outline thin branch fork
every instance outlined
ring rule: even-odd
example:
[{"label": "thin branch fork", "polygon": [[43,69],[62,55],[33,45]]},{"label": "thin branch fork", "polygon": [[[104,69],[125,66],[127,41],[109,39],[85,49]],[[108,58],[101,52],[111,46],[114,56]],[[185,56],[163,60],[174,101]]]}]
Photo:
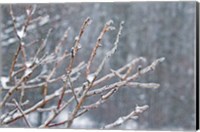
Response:
[{"label": "thin branch fork", "polygon": [[[143,57],[139,57],[139,58],[134,59],[129,63],[119,69],[114,72],[119,73],[120,73],[127,69],[128,68],[132,65],[133,66],[137,65],[140,62],[144,62],[147,60]],[[107,81],[116,76],[113,72],[112,72],[97,80],[93,83],[93,86],[96,86],[101,83],[105,81]],[[71,75],[73,75],[73,74],[78,72],[84,68],[85,67],[85,63],[83,62],[81,62],[77,67],[72,69]],[[39,88],[45,83],[44,82],[37,84],[27,85],[25,86],[25,90],[31,89],[34,88]],[[63,78],[64,77],[66,76],[64,74],[63,76],[53,79],[49,80],[49,83],[52,83],[57,81]],[[72,92],[71,90],[68,90],[64,93],[67,94],[68,94]],[[79,88],[75,88],[74,91],[76,92],[82,87],[77,87]],[[3,90],[7,90],[11,88],[12,87],[7,87],[9,88],[3,88]],[[20,89],[23,87],[21,86],[20,85],[18,89]]]},{"label": "thin branch fork", "polygon": [[15,63],[16,65],[18,54],[19,56],[20,50],[22,53],[22,55],[24,59],[24,65],[26,61],[26,54],[24,46],[24,44],[23,40],[22,40],[25,34],[26,34],[27,28],[31,19],[32,14],[33,14],[32,10],[30,10],[31,12],[32,13],[28,14],[27,18],[23,26],[21,31],[18,31],[16,25],[16,19],[13,12],[12,6],[10,4],[10,14],[12,18],[14,31],[20,43],[15,54],[13,58],[12,64],[10,69],[9,80],[11,80],[13,71],[14,71]]},{"label": "thin branch fork", "polygon": [[71,56],[69,64],[66,70],[70,75],[74,61],[76,55],[80,47],[80,40],[86,28],[89,24],[90,22],[90,18],[88,17],[84,22],[82,26],[81,27],[79,34],[76,38],[75,36],[75,43],[73,48],[72,46],[71,52]]},{"label": "thin branch fork", "polygon": [[[70,75],[71,71],[72,71],[72,67],[74,62],[75,57],[79,49],[80,45],[80,40],[84,32],[85,28],[89,25],[90,20],[89,16],[84,22],[80,30],[79,34],[75,39],[75,43],[73,48],[72,46],[71,55],[71,56],[69,64],[66,70],[67,74],[68,75]],[[69,76],[68,77],[69,82],[70,81],[69,83],[71,84],[69,84],[72,91],[74,97],[78,105],[78,100],[76,95],[72,86],[72,84]],[[62,95],[64,96],[65,89],[62,90],[64,90]],[[62,101],[62,98],[60,98],[59,102]],[[59,109],[59,104],[58,107]]]},{"label": "thin branch fork", "polygon": [[58,102],[57,107],[57,109],[61,109],[60,108],[64,95],[65,91],[67,87],[66,84],[67,84],[67,80],[64,80],[63,88],[61,94],[61,95]]},{"label": "thin branch fork", "polygon": [[40,128],[49,127],[49,125],[62,111],[74,100],[74,96],[72,96],[63,106],[58,109],[53,110],[53,114],[44,122],[45,123],[41,125]]},{"label": "thin branch fork", "polygon": [[56,47],[54,51],[54,53],[58,54],[61,50],[61,46],[63,45],[66,40],[68,36],[68,33],[70,28],[68,28],[65,32],[63,36],[60,41]]},{"label": "thin branch fork", "polygon": [[[22,99],[24,90],[29,89],[35,88],[39,86],[43,86],[48,83],[52,83],[62,79],[62,80],[66,80],[63,86],[59,88],[53,93],[49,95],[45,91],[44,98],[35,104],[31,107],[23,111],[20,106],[15,100],[16,107],[19,106],[17,109],[18,111],[15,116],[11,115],[2,120],[2,124],[8,124],[20,118],[24,117],[27,125],[32,126],[27,123],[25,115],[27,115],[34,111],[53,112],[40,127],[51,127],[56,126],[67,123],[67,127],[70,127],[72,124],[74,119],[80,116],[90,110],[90,109],[97,108],[102,104],[106,102],[120,87],[125,86],[131,86],[147,88],[158,88],[160,84],[152,83],[145,83],[131,82],[140,76],[150,71],[155,69],[156,65],[164,60],[164,58],[161,58],[153,62],[152,64],[132,75],[132,70],[136,65],[139,61],[144,61],[144,58],[142,57],[136,59],[125,66],[117,70],[110,70],[112,72],[97,80],[96,81],[97,77],[102,70],[105,63],[116,51],[118,46],[119,40],[123,26],[123,22],[120,23],[120,27],[115,41],[112,49],[106,53],[99,66],[94,73],[90,74],[90,68],[95,56],[98,49],[101,45],[102,40],[105,33],[113,28],[109,25],[113,22],[107,22],[100,34],[94,47],[90,55],[90,57],[86,65],[86,76],[87,82],[83,83],[82,87],[73,88],[73,82],[79,77],[80,71],[85,66],[76,66],[79,68],[73,67],[73,66],[77,53],[80,48],[80,41],[83,34],[90,21],[90,18],[87,18],[82,25],[80,31],[78,35],[75,39],[74,45],[71,50],[71,54],[70,61],[66,69],[66,73],[56,78],[51,79],[55,72],[57,68],[69,54],[66,52],[60,57],[61,46],[67,38],[68,34],[68,28],[67,30],[58,44],[55,48],[54,52],[49,55],[45,54],[38,60],[38,56],[41,52],[46,46],[49,35],[52,29],[49,30],[47,35],[38,49],[33,59],[33,66],[29,66],[24,69],[20,70],[19,72],[25,71],[24,74],[15,86],[11,87],[1,103],[1,107],[5,104],[14,91],[18,89],[22,90]],[[34,12],[31,7],[27,10],[27,18],[25,22],[21,31],[17,31],[16,25],[16,21],[12,11],[11,10],[11,14],[13,21],[13,26],[17,36],[21,42],[15,54],[11,68],[10,73],[10,78],[13,77],[13,74],[19,74],[14,71],[17,58],[20,52],[22,52],[22,56],[26,64],[26,56],[24,48],[24,44],[22,40],[24,36],[28,26],[31,20],[31,16]],[[40,80],[39,83],[33,79],[26,83],[34,69],[31,69],[43,64],[55,63],[53,69],[46,76],[46,72],[39,77],[45,78],[45,80]],[[77,104],[70,114],[68,119],[64,121],[57,123],[51,123],[67,106],[73,102],[75,100]],[[122,78],[115,83],[91,91],[92,87],[96,86],[101,83],[107,81],[116,76]],[[98,94],[104,94],[94,103],[89,105],[83,106],[84,103],[87,97],[96,95]],[[133,116],[137,116],[137,113],[142,113],[144,109],[139,109],[142,107],[136,107],[136,110],[132,112],[128,115],[122,118],[124,123],[129,119],[129,115],[131,115],[130,120]],[[46,103],[52,100],[57,97],[59,97],[58,103],[54,107],[46,108],[42,108]],[[71,98],[66,102],[62,101],[65,94],[72,94]],[[109,129],[109,126],[116,126],[119,124],[115,122],[104,127]],[[78,73],[77,77],[71,78],[74,73]],[[122,76],[120,73],[124,71],[127,72]],[[67,82],[70,89],[66,90]],[[79,98],[76,96],[80,94]],[[32,83],[38,83],[33,85]],[[105,95],[104,92],[108,92]],[[31,70],[28,72],[26,71]]]},{"label": "thin branch fork", "polygon": [[[101,88],[89,91],[86,96],[88,97],[89,96],[100,94],[108,90],[110,90],[116,88],[120,88],[120,87],[125,85],[127,83],[124,81],[116,83],[115,83],[108,86],[105,86]],[[61,88],[60,88],[52,94],[47,96],[46,96],[45,100],[42,100],[30,108],[23,112],[26,114],[28,114],[36,110],[45,103],[46,103],[54,98],[59,96],[59,94],[54,94],[57,93],[61,93],[59,92],[63,89]],[[141,74],[137,73],[132,76],[128,78],[126,78],[130,81],[134,79],[140,75],[144,74],[147,72],[148,72],[155,68],[157,64],[165,60],[163,59],[165,58],[160,58],[156,60],[152,63],[152,64],[145,68],[140,71],[140,73]],[[144,58],[137,58],[132,61],[132,63],[128,64],[125,66],[119,69],[118,72],[125,70],[126,68],[132,64],[134,64],[142,60],[144,60]],[[103,81],[107,80],[108,78],[116,76],[112,73],[110,73],[110,74],[96,81],[95,80],[93,87],[96,83],[96,85],[102,82]],[[2,122],[5,124],[7,124],[16,120],[22,117],[24,115],[19,115],[12,119],[5,121]],[[71,89],[70,91],[66,91],[65,94],[70,93],[71,93]],[[74,90],[78,90],[81,88],[77,88]],[[71,101],[74,99],[73,97]],[[80,104],[80,101],[79,102]]]},{"label": "thin branch fork", "polygon": [[[100,94],[108,90],[114,89],[115,88],[119,88],[123,86],[126,86],[128,84],[128,82],[133,81],[139,77],[140,76],[150,71],[155,69],[155,68],[160,62],[164,61],[164,60],[163,56],[162,58],[160,58],[156,60],[150,65],[143,69],[139,72],[138,72],[133,75],[129,77],[125,80],[120,82],[117,82],[107,86],[104,86],[104,87],[89,91],[87,95],[88,96],[97,95],[95,94]],[[129,83],[130,84],[128,85],[132,84],[133,83]],[[148,86],[144,85],[142,86],[146,86],[146,87]],[[138,84],[139,83],[135,84],[138,85]],[[156,87],[158,87],[157,85]]]},{"label": "thin branch fork", "polygon": [[97,108],[102,104],[105,102],[106,102],[106,99],[107,101],[109,97],[114,94],[117,90],[118,89],[114,89],[110,90],[107,94],[101,96],[101,97],[98,101],[93,104],[88,105],[80,107],[82,108],[80,109],[86,109],[87,111],[91,109]]},{"label": "thin branch fork", "polygon": [[13,93],[14,91],[18,89],[18,88],[21,84],[26,82],[31,75],[33,71],[33,69],[37,68],[35,67],[37,66],[27,69],[22,77],[16,85],[16,86],[13,87],[9,89],[9,90],[6,94],[2,100],[0,104],[0,108],[2,108],[5,104],[6,102]]},{"label": "thin branch fork", "polygon": [[[88,79],[87,77],[88,83],[88,84],[84,91],[83,92],[82,97],[81,95],[80,100],[79,102],[75,108],[72,113],[69,117],[69,121],[67,125],[68,129],[72,124],[74,119],[79,110],[87,97],[86,94],[87,96],[88,91],[92,88],[93,84],[101,70],[102,70],[104,64],[109,57],[113,54],[114,54],[117,48],[118,42],[119,42],[119,38],[121,33],[121,31],[123,27],[122,24],[123,26],[123,22],[121,22],[120,25],[120,29],[119,29],[117,37],[114,43],[114,46],[106,55],[99,66],[94,74],[94,76],[93,74],[91,79]],[[107,28],[106,30],[108,30]]]},{"label": "thin branch fork", "polygon": [[101,45],[102,40],[105,33],[112,29],[110,26],[112,22],[113,24],[113,21],[111,20],[107,22],[103,28],[100,34],[94,47],[91,54],[87,64],[86,71],[86,78],[90,73],[90,67],[93,60],[96,54],[97,50]]},{"label": "thin branch fork", "polygon": [[[73,96],[64,104],[63,105],[61,108],[61,104],[60,106],[62,100],[61,98],[63,98],[65,93],[63,92],[65,91],[64,86],[62,90],[61,87],[59,90],[54,93],[54,95],[58,96],[61,90],[61,94],[60,98],[61,97],[59,100],[58,105],[56,110],[54,110],[53,115],[48,118],[44,123],[44,124],[40,126],[40,128],[49,127],[50,124],[59,114],[60,113],[75,99],[75,96]],[[81,67],[84,63],[83,62],[81,63],[76,67],[80,67],[79,69],[80,71]],[[80,91],[76,94],[80,94],[81,91]],[[76,71],[75,69],[74,71]],[[73,74],[73,71],[72,72]]]},{"label": "thin branch fork", "polygon": [[17,108],[23,116],[25,121],[29,128],[30,127],[31,128],[32,127],[30,123],[26,117],[26,114],[25,116],[24,112],[20,106],[14,98],[13,101]]},{"label": "thin branch fork", "polygon": [[123,124],[127,121],[131,119],[134,119],[136,116],[136,118],[142,113],[148,109],[150,107],[147,105],[143,105],[145,106],[137,106],[131,113],[126,116],[120,117],[114,122],[103,127],[102,129],[109,129],[119,126]]},{"label": "thin branch fork", "polygon": [[[74,117],[76,118],[82,115],[87,112],[91,109],[92,109],[96,108],[102,104],[112,95],[116,92],[116,89],[114,89],[110,91],[106,94],[101,96],[101,97],[96,103],[86,106],[81,107],[81,109],[84,109],[79,113]],[[57,126],[62,125],[69,122],[71,120],[69,119],[63,121],[61,122],[47,125],[50,127],[54,127]]]},{"label": "thin branch fork", "polygon": [[[67,74],[67,76],[68,84],[70,88],[72,91],[72,93],[74,97],[77,104],[79,103],[77,96],[74,90],[71,78],[69,74]],[[64,92],[63,90],[63,96],[64,94],[65,90]]]}]

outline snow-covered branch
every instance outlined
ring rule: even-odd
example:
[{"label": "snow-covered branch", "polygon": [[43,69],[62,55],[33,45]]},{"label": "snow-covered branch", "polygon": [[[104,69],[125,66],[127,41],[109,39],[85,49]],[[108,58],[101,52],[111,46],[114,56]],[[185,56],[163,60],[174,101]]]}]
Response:
[{"label": "snow-covered branch", "polygon": [[[41,128],[56,127],[60,125],[66,125],[66,127],[71,127],[75,119],[94,109],[97,109],[107,102],[113,96],[123,88],[123,86],[129,86],[129,88],[138,88],[157,89],[160,85],[157,83],[149,83],[137,82],[136,79],[156,69],[159,63],[163,62],[165,58],[163,57],[157,59],[150,64],[146,65],[147,60],[143,57],[136,58],[124,65],[117,70],[114,66],[110,71],[110,73],[103,74],[100,78],[100,74],[104,69],[105,63],[119,50],[118,45],[120,42],[120,36],[121,36],[124,23],[123,21],[119,24],[119,28],[111,49],[98,61],[99,65],[95,68],[92,64],[104,38],[105,34],[109,31],[114,31],[112,25],[114,21],[108,21],[104,26],[100,33],[92,50],[91,50],[88,58],[79,57],[78,50],[88,50],[83,48],[82,49],[81,41],[86,29],[89,25],[91,21],[89,17],[85,19],[75,40],[72,47],[68,49],[64,46],[68,37],[70,30],[67,28],[60,40],[54,47],[52,51],[45,50],[49,43],[50,36],[53,32],[54,28],[48,29],[43,39],[39,40],[31,40],[25,44],[24,41],[29,34],[28,26],[43,18],[34,18],[33,14],[36,8],[34,7],[28,7],[26,11],[26,15],[24,23],[21,24],[22,30],[18,29],[21,22],[17,23],[12,7],[11,6],[10,11],[14,31],[19,44],[12,61],[9,72],[9,75],[1,77],[1,91],[4,92],[0,105],[0,109],[10,110],[1,115],[0,121],[2,125],[9,124],[23,117],[28,126],[32,127],[26,116],[34,112],[47,113],[49,116],[41,122],[40,126]],[[115,127],[124,123],[128,120],[141,114],[149,107],[146,105],[141,107],[137,106],[136,109],[126,116],[120,118],[115,122],[103,127],[107,129]],[[57,122],[56,119],[62,112],[70,107],[70,111],[65,120]],[[34,44],[38,44],[34,54],[30,55],[25,52],[31,49]],[[30,91],[39,97],[37,101],[28,99]],[[45,20],[38,25],[41,25],[47,22],[49,18],[44,18]],[[98,100],[91,100],[88,104],[87,100],[94,97]],[[20,97],[16,96],[20,91]]]}]

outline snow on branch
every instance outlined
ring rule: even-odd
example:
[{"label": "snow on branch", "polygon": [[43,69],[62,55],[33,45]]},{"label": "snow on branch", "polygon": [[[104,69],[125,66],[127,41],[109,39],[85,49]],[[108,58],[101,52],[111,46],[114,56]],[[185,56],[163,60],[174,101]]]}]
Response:
[{"label": "snow on branch", "polygon": [[[155,70],[159,63],[163,62],[166,58],[162,57],[157,59],[150,64],[146,65],[147,60],[143,57],[136,58],[124,65],[118,69],[114,67],[107,73],[101,77],[98,75],[104,70],[103,68],[105,64],[114,53],[119,50],[118,45],[120,42],[120,36],[121,36],[124,23],[123,21],[119,24],[119,28],[112,47],[102,58],[95,70],[91,72],[95,57],[99,47],[101,47],[103,38],[108,31],[114,31],[115,28],[111,26],[114,21],[109,21],[105,24],[98,37],[87,59],[79,57],[78,50],[88,50],[81,48],[81,39],[91,21],[89,17],[85,19],[78,34],[74,40],[73,45],[70,49],[64,48],[64,44],[69,36],[70,28],[66,29],[63,35],[56,45],[54,49],[50,52],[45,51],[45,49],[48,45],[48,40],[52,32],[53,28],[50,28],[42,40],[30,40],[30,42],[25,43],[26,37],[29,37],[27,32],[29,32],[28,27],[30,24],[34,24],[38,18],[34,18],[33,14],[36,10],[35,6],[26,8],[26,17],[24,17],[25,21],[19,23],[23,23],[21,31],[18,28],[15,15],[11,5],[10,9],[10,13],[12,20],[14,32],[19,43],[11,64],[8,76],[1,77],[1,92],[4,92],[0,104],[0,108],[5,110],[6,112],[1,115],[0,118],[1,125],[12,125],[11,123],[19,119],[23,118],[28,127],[32,127],[31,122],[25,117],[34,112],[39,112],[43,114],[48,114],[49,116],[42,121],[41,120],[40,128],[56,127],[63,125],[66,127],[70,128],[75,120],[77,118],[94,109],[97,109],[105,103],[125,86],[130,86],[127,88],[138,88],[157,89],[161,85],[153,82],[149,83],[137,82],[136,79],[143,76],[147,73]],[[108,129],[118,126],[133,118],[138,116],[148,109],[148,105],[137,106],[136,109],[126,116],[121,117],[116,121],[103,127],[103,128]],[[56,120],[64,110],[71,108],[65,120],[61,121]],[[31,50],[33,43],[39,43],[38,47],[33,55],[27,56],[26,51]],[[31,100],[26,96],[30,96],[30,91],[41,98],[38,100]],[[92,100],[88,104],[88,100],[94,97],[98,100]],[[15,96],[19,91],[21,96]],[[81,84],[79,79],[84,80]],[[21,63],[19,60],[19,56],[22,61]],[[55,87],[51,87],[53,83]],[[82,60],[75,59],[77,58],[82,59]],[[42,69],[39,72],[38,69]],[[115,80],[114,82],[110,80]]]},{"label": "snow on branch", "polygon": [[123,124],[127,121],[131,119],[137,118],[140,114],[147,110],[149,107],[148,105],[143,105],[145,106],[137,106],[132,112],[125,116],[120,117],[114,122],[103,127],[102,129],[109,129],[119,126]]}]

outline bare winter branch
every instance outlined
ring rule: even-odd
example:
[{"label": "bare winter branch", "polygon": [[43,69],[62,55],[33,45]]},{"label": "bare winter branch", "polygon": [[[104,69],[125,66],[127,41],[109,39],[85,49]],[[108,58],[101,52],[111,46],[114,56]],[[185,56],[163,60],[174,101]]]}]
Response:
[{"label": "bare winter branch", "polygon": [[[13,29],[19,43],[11,64],[8,77],[1,77],[1,83],[2,87],[1,90],[5,93],[0,103],[0,108],[8,111],[1,115],[0,120],[1,124],[4,125],[9,124],[21,118],[25,120],[27,126],[32,127],[32,126],[26,116],[34,112],[46,113],[49,116],[40,121],[39,128],[57,127],[61,125],[66,125],[66,127],[70,128],[75,120],[81,116],[92,110],[100,107],[105,103],[124,86],[129,86],[135,88],[157,89],[160,85],[156,83],[149,83],[137,82],[136,79],[143,76],[148,72],[155,70],[158,64],[164,61],[164,57],[153,61],[150,65],[146,65],[146,59],[143,57],[135,58],[127,64],[118,69],[112,68],[110,72],[100,77],[100,73],[104,70],[104,65],[118,49],[118,46],[122,32],[124,21],[120,23],[119,28],[112,47],[98,63],[100,64],[93,71],[91,70],[97,54],[98,50],[102,45],[103,38],[107,32],[115,28],[110,25],[114,22],[109,21],[105,24],[99,35],[93,48],[87,60],[78,56],[78,52],[81,47],[81,38],[83,38],[85,32],[91,21],[90,18],[85,19],[78,34],[75,38],[73,46],[69,50],[63,47],[69,35],[69,28],[66,30],[58,43],[54,45],[54,49],[49,50],[49,52],[45,52],[49,45],[53,28],[50,28],[44,38],[45,39],[29,40],[25,38],[30,34],[27,33],[29,25],[46,18],[38,17],[32,18],[37,6],[31,6],[26,8],[26,14],[24,18],[24,23],[20,22],[22,29],[19,30],[20,27],[13,12],[12,6],[10,6],[10,14],[12,18]],[[142,106],[137,106],[136,109],[126,116],[120,118],[116,121],[102,128],[108,129],[116,127],[137,116],[138,116],[146,110],[149,106],[146,105]],[[70,109],[66,118],[61,121],[57,121],[57,119],[66,109]],[[27,97],[31,91],[39,97],[38,101],[31,100]],[[26,51],[37,43],[38,49],[31,55]],[[95,98],[95,101],[87,101],[91,98]],[[20,94],[19,98],[16,94]]]},{"label": "bare winter branch", "polygon": [[143,105],[145,106],[137,106],[131,113],[126,116],[120,117],[114,122],[103,127],[103,129],[110,129],[118,126],[121,125],[127,121],[134,118],[135,117],[139,116],[140,114],[147,110],[149,106],[147,105]]}]

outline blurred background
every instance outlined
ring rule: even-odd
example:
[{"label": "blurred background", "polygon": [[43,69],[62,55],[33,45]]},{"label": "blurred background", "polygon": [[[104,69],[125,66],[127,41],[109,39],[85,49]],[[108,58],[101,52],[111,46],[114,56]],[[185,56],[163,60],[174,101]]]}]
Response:
[{"label": "blurred background", "polygon": [[[194,81],[195,45],[195,16],[196,2],[132,2],[130,3],[76,3],[54,4],[37,4],[36,11],[34,17],[42,16],[42,19],[29,26],[28,37],[26,41],[45,38],[49,28],[53,28],[53,32],[50,36],[46,50],[51,51],[62,36],[67,28],[70,27],[69,37],[65,46],[68,48],[72,46],[74,38],[78,33],[83,22],[89,15],[92,21],[81,40],[82,48],[79,54],[78,60],[85,60],[93,47],[100,32],[106,22],[111,19],[114,21],[114,26],[118,29],[120,22],[125,20],[124,28],[120,39],[118,51],[105,66],[102,74],[108,73],[110,68],[116,69],[124,65],[133,59],[141,56],[146,57],[149,63],[160,57],[165,57],[165,61],[154,71],[139,79],[140,82],[154,82],[160,84],[160,88],[155,90],[136,88],[128,88],[121,90],[117,93],[108,101],[98,109],[93,110],[74,122],[74,128],[98,128],[106,124],[111,123],[121,116],[127,115],[137,105],[149,105],[150,107],[147,111],[140,115],[137,120],[132,120],[121,126],[117,129],[125,129],[172,130],[195,129],[195,119],[196,115],[195,108],[195,85]],[[1,13],[1,43],[2,67],[2,76],[8,76],[11,62],[17,46],[17,40],[13,32],[11,17],[9,13],[9,5],[1,5],[0,11]],[[111,48],[117,34],[117,30],[105,34],[103,42],[103,47],[97,53],[97,58],[93,64],[93,68],[98,65],[103,55]],[[25,5],[14,4],[13,7],[14,13],[17,18],[17,22],[20,26],[23,22],[25,18]],[[32,113],[29,118],[35,127],[39,126],[42,119],[40,113]],[[19,121],[9,127],[23,127],[23,123]],[[37,100],[36,94],[30,94],[30,98]],[[28,55],[34,55],[34,50],[30,49]]]}]

